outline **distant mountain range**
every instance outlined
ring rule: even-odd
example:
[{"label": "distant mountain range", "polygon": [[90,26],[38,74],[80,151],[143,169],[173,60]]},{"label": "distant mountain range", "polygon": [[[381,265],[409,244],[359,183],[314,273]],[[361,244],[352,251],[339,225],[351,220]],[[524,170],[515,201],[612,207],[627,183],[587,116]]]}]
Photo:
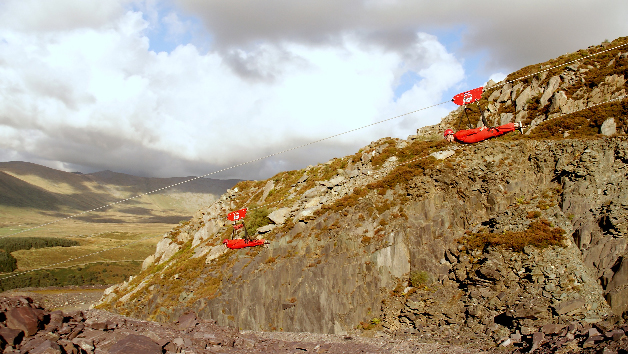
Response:
[{"label": "distant mountain range", "polygon": [[[67,213],[88,210],[185,181],[195,177],[152,178],[135,176],[109,171],[104,171],[87,174],[66,172],[27,162],[14,161],[10,162],[0,162],[0,207],[37,209],[42,211]],[[138,215],[151,215],[153,210],[159,210],[161,214],[191,215],[201,207],[209,203],[240,181],[235,179],[225,180],[200,178],[156,193],[131,200],[118,206],[120,212]]]}]

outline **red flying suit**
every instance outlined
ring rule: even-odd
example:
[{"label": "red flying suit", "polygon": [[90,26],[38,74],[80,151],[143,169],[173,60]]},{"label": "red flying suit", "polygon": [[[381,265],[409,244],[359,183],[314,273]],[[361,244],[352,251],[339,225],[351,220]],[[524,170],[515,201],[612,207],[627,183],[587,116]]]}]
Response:
[{"label": "red flying suit", "polygon": [[248,241],[247,241],[243,239],[236,239],[230,240],[226,239],[222,242],[227,247],[231,249],[239,249],[247,247],[253,247],[263,245],[266,241],[263,239]]},{"label": "red flying suit", "polygon": [[484,140],[502,135],[516,130],[514,123],[510,123],[494,128],[490,128],[482,127],[473,129],[457,131],[454,135],[454,139],[461,143],[474,143],[479,142]]}]

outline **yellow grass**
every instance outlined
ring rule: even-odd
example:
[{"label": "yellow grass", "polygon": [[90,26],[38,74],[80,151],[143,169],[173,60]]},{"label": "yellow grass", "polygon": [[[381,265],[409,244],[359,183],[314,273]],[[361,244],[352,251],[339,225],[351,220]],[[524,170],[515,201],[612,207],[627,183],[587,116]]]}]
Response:
[{"label": "yellow grass", "polygon": [[[69,247],[57,247],[17,251],[12,253],[18,262],[18,272],[45,267],[74,258],[88,255],[92,253],[119,246],[123,247],[88,256],[54,266],[63,267],[99,261],[117,261],[142,260],[154,253],[156,244],[160,241],[164,233],[172,229],[177,224],[159,223],[143,223],[135,222],[139,217],[122,213],[108,212],[102,216],[130,221],[121,223],[92,223],[71,219],[65,220],[40,228],[20,233],[10,237],[55,237],[71,239],[79,242],[81,246]],[[0,207],[0,237],[9,235],[56,220],[57,218],[40,214],[34,210]],[[124,245],[143,238],[147,239],[125,246]]]}]

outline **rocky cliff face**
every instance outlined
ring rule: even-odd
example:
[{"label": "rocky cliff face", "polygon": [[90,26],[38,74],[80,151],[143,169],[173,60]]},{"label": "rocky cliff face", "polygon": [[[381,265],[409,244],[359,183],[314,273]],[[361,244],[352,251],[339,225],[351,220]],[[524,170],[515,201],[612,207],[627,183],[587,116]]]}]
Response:
[{"label": "rocky cliff face", "polygon": [[[607,52],[614,66],[582,63],[566,76],[532,79],[523,85],[486,92],[474,119],[485,113],[487,120],[503,122],[525,119],[538,127],[526,136],[508,136],[464,147],[426,139],[438,126],[425,129],[405,140],[385,138],[370,144],[356,154],[302,170],[283,172],[268,180],[242,182],[212,206],[197,213],[193,219],[165,235],[154,255],[145,260],[143,272],[129,281],[108,290],[99,307],[138,317],[167,322],[192,309],[201,317],[245,329],[341,333],[356,329],[384,328],[395,333],[437,334],[455,341],[487,338],[498,342],[532,334],[544,325],[602,321],[619,322],[628,309],[628,273],[626,242],[628,140],[621,134],[628,110],[624,102],[602,105],[596,116],[552,115],[566,105],[585,106],[597,100],[599,91],[606,100],[625,90],[621,71],[628,62],[624,52]],[[234,231],[225,217],[228,212],[247,206],[251,208],[245,222],[271,243],[267,247],[228,251],[220,242]],[[616,68],[593,86],[571,92],[576,82],[588,79],[593,71],[605,73],[611,67]],[[613,111],[614,138],[598,134]],[[462,110],[447,117],[441,125],[460,123]]]},{"label": "rocky cliff face", "polygon": [[482,99],[477,103],[466,106],[466,113],[462,108],[453,112],[443,119],[440,124],[419,129],[417,134],[437,138],[446,128],[465,129],[483,125],[481,117],[492,127],[516,121],[523,122],[531,127],[527,134],[534,133],[543,136],[541,131],[533,129],[543,123],[558,117],[576,112],[580,112],[556,127],[564,137],[588,135],[600,133],[608,136],[618,133],[626,133],[627,126],[625,118],[621,113],[609,107],[601,110],[582,110],[604,104],[610,100],[620,99],[626,96],[626,79],[628,79],[628,47],[613,48],[624,45],[628,39],[624,37],[608,43],[565,55],[547,62],[526,67],[509,75],[504,81],[497,84],[491,81],[486,85]]}]

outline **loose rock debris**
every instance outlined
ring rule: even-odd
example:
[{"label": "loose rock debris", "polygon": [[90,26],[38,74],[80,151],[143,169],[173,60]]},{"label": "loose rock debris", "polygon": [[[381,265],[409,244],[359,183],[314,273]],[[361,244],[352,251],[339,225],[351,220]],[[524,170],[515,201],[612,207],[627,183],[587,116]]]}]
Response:
[{"label": "loose rock debris", "polygon": [[594,324],[575,322],[567,325],[548,324],[529,335],[512,335],[503,341],[499,347],[479,349],[432,342],[428,343],[383,334],[378,338],[367,338],[345,335],[330,335],[307,333],[259,332],[246,331],[241,333],[237,328],[217,326],[213,321],[200,320],[194,313],[185,313],[174,324],[161,324],[154,322],[137,320],[98,310],[68,312],[45,310],[29,297],[2,297],[0,301],[0,346],[5,353],[36,354],[59,354],[110,353],[114,354],[185,353],[322,353],[337,354],[370,353],[438,353],[451,354],[496,352],[505,353],[628,353],[627,326],[617,327],[605,321]]}]

